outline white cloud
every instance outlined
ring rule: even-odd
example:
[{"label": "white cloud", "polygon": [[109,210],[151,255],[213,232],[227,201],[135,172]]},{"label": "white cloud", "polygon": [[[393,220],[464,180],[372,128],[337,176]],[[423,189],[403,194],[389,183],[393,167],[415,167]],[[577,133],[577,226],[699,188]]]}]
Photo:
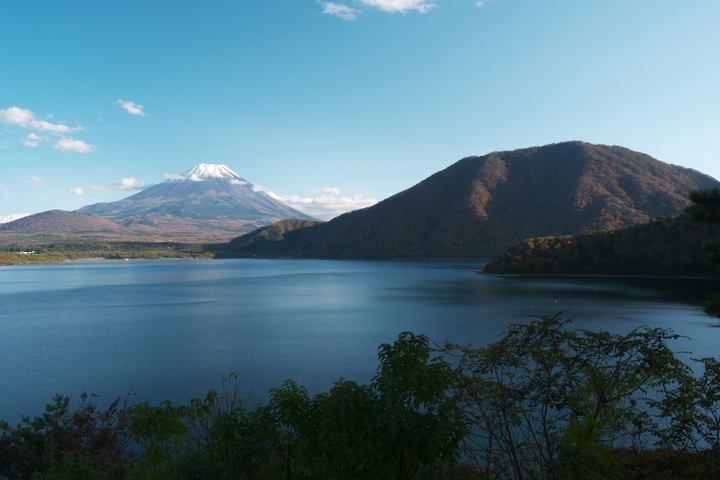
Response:
[{"label": "white cloud", "polygon": [[72,193],[78,195],[83,195],[83,191],[82,188],[78,188],[80,187],[73,189],[72,188],[67,191],[70,193]]},{"label": "white cloud", "polygon": [[249,183],[250,182],[242,181],[241,181],[237,179],[233,179],[229,182],[233,185],[244,185]]},{"label": "white cloud", "polygon": [[92,186],[91,188],[95,190],[104,191],[115,191],[119,190],[130,191],[140,191],[145,184],[144,180],[139,180],[132,177],[129,178],[124,178],[118,182],[112,182],[106,185]]},{"label": "white cloud", "polygon": [[46,141],[50,139],[47,136],[43,137],[40,136],[34,133],[29,133],[26,138],[28,138],[28,139],[41,142],[42,141]]},{"label": "white cloud", "polygon": [[321,192],[321,191],[335,195],[340,195],[341,193],[340,189],[331,187],[325,187],[325,188],[309,190],[307,193],[311,193],[313,194]]},{"label": "white cloud", "polygon": [[126,101],[118,100],[116,103],[121,105],[121,107],[131,114],[135,115],[146,116],[146,115],[143,111],[143,106],[135,103],[131,101]]},{"label": "white cloud", "polygon": [[367,199],[360,195],[355,195],[352,197],[341,197],[324,195],[319,197],[311,198],[304,198],[293,195],[278,196],[271,191],[267,191],[267,194],[295,209],[312,216],[318,218],[325,220],[329,220],[341,214],[375,205],[379,201],[372,199]]},{"label": "white cloud", "polygon": [[2,193],[2,200],[4,201],[8,200],[10,196],[10,192],[7,189],[7,188],[0,186],[0,190]]},{"label": "white cloud", "polygon": [[14,214],[2,216],[0,216],[0,224],[5,223],[6,223],[31,215],[28,213],[17,213],[19,214]]},{"label": "white cloud", "polygon": [[71,138],[61,138],[54,146],[53,148],[58,150],[67,152],[72,151],[79,153],[90,153],[95,151],[96,147],[79,140],[75,140]]},{"label": "white cloud", "polygon": [[[280,201],[297,210],[317,218],[328,220],[347,212],[364,208],[377,204],[378,200],[365,198],[361,194],[357,194],[351,197],[344,197],[323,195],[319,197],[312,198],[308,197],[301,197],[294,195],[287,195],[281,196],[264,187],[257,185],[253,185],[253,191],[258,192],[264,192],[273,198]],[[315,192],[320,191],[328,191],[330,190],[339,192],[339,189],[327,187],[323,189],[316,189]]]},{"label": "white cloud", "polygon": [[337,4],[330,2],[319,2],[323,4],[324,10],[320,13],[324,14],[328,14],[336,16],[345,20],[353,21],[357,19],[357,14],[360,12],[345,5]]},{"label": "white cloud", "polygon": [[54,124],[41,120],[37,120],[35,114],[29,110],[16,107],[11,107],[7,109],[0,109],[0,122],[7,124],[18,125],[23,128],[39,131],[46,131],[57,134],[70,133],[85,129],[82,127],[69,127],[65,125],[58,124]]},{"label": "white cloud", "polygon": [[48,113],[46,116],[46,118],[51,119],[55,118],[54,117],[52,114]]},{"label": "white cloud", "polygon": [[0,148],[7,148],[9,146],[9,142],[7,141],[3,141],[1,142],[0,143]]},{"label": "white cloud", "polygon": [[430,1],[432,0],[359,0],[362,4],[372,7],[374,7],[386,12],[396,12],[405,13],[411,10],[416,10],[423,14],[428,12],[431,9],[438,6]]},{"label": "white cloud", "polygon": [[43,142],[49,140],[48,136],[42,137],[34,133],[30,133],[24,138],[19,141],[23,146],[34,147],[38,146],[39,142]]},{"label": "white cloud", "polygon": [[182,175],[176,174],[164,174],[165,177],[171,180],[182,180],[184,177]]}]

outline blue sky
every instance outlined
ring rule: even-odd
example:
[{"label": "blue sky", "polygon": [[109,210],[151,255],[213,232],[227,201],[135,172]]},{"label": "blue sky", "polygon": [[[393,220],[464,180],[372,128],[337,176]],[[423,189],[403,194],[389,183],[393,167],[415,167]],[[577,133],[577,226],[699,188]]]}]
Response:
[{"label": "blue sky", "polygon": [[572,140],[623,146],[720,178],[720,3],[716,0],[685,2],[653,0],[339,0],[330,3],[305,0],[49,2],[9,0],[0,7],[0,219],[57,208],[72,210],[88,204],[119,199],[201,163],[223,163],[251,182],[322,218],[387,198],[466,156]]}]

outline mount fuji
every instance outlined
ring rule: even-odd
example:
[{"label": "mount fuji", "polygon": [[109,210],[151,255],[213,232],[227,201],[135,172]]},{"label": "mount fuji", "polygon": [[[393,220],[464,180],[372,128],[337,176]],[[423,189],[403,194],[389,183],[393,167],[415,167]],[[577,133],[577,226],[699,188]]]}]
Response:
[{"label": "mount fuji", "polygon": [[292,208],[262,191],[224,165],[201,164],[179,175],[169,175],[167,180],[122,200],[85,206],[76,211],[91,213],[107,218],[131,230],[178,240],[220,240],[226,238],[233,238],[235,233],[244,233],[283,219],[292,218],[314,220],[314,218]]}]

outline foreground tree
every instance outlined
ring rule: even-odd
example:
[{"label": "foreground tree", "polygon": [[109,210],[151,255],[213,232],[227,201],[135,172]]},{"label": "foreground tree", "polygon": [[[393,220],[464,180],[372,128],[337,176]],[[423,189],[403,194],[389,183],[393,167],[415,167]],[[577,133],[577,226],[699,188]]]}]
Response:
[{"label": "foreground tree", "polygon": [[128,401],[119,398],[114,400],[106,410],[101,409],[96,405],[97,395],[81,394],[79,405],[74,412],[70,411],[70,398],[57,393],[42,416],[31,418],[23,416],[20,423],[14,427],[0,420],[0,478],[23,479],[37,478],[60,479],[86,478],[125,479],[133,473],[137,465],[137,457],[130,448],[131,436],[123,424],[128,408]]},{"label": "foreground tree", "polygon": [[[713,189],[691,191],[689,196],[691,203],[685,210],[693,221],[700,222],[705,222],[714,227],[720,227],[720,191],[717,187]],[[706,242],[704,247],[711,262],[720,267],[720,243]],[[709,313],[720,317],[720,294],[717,294],[708,301],[705,305],[705,309]]]},{"label": "foreground tree", "polygon": [[189,407],[174,407],[167,401],[155,408],[144,402],[131,408],[127,417],[127,425],[135,440],[143,448],[141,478],[164,479],[176,478],[234,479],[391,479],[404,480],[456,463],[462,432],[450,397],[453,375],[451,368],[440,358],[430,358],[429,340],[426,336],[403,332],[395,343],[380,345],[378,373],[370,386],[340,379],[329,392],[310,397],[304,388],[289,380],[280,387],[271,390],[268,404],[251,407],[237,396],[237,388],[224,388],[220,393],[212,389],[204,399],[192,399]]},{"label": "foreground tree", "polygon": [[[678,337],[667,330],[644,328],[634,330],[626,335],[566,329],[568,321],[557,315],[540,317],[526,325],[511,324],[507,333],[497,342],[481,348],[465,347],[446,343],[442,351],[457,359],[455,399],[463,412],[466,429],[462,451],[473,463],[478,476],[484,479],[533,479],[632,478],[617,453],[622,447],[652,453],[653,443],[663,438],[664,432],[652,412],[665,390],[688,384],[690,369],[675,357],[666,343]],[[675,404],[679,416],[681,405]]]}]

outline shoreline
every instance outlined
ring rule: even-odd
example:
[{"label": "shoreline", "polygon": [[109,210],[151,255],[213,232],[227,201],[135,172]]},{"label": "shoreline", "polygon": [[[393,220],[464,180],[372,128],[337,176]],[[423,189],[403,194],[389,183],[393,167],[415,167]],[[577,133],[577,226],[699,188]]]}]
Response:
[{"label": "shoreline", "polygon": [[587,278],[636,278],[659,279],[685,279],[708,280],[720,280],[720,275],[712,276],[699,276],[695,275],[691,276],[674,275],[670,276],[658,275],[645,275],[623,274],[530,274],[508,274],[486,273],[480,271],[476,274],[495,277],[550,277]]},{"label": "shoreline", "polygon": [[[520,277],[561,278],[623,278],[646,279],[668,279],[677,280],[681,279],[696,280],[720,280],[720,274],[715,276],[689,275],[690,276],[674,275],[670,276],[652,275],[616,274],[550,274],[528,273],[512,274],[484,273],[478,270],[475,274],[493,277]],[[30,262],[6,263],[0,263],[0,267],[11,266],[36,265],[45,264],[59,264],[80,261],[110,260],[115,261],[138,260],[183,260],[242,259],[254,258],[252,257],[232,257],[228,258],[218,257],[205,258],[179,257],[141,258],[129,258],[88,257],[83,258]],[[324,259],[327,260],[369,260],[364,259],[341,258],[343,259]],[[436,258],[413,258],[409,260],[436,260]],[[258,257],[266,259],[286,260],[282,258],[262,257]],[[466,258],[450,259],[445,258],[442,260],[471,260]],[[371,259],[374,260],[398,260],[397,258],[389,259]]]},{"label": "shoreline", "polygon": [[6,263],[0,263],[0,267],[9,266],[39,265],[42,264],[54,264],[67,263],[75,261],[101,260],[109,260],[105,257],[89,257],[87,258],[68,259],[60,260],[38,261],[28,262]]}]

